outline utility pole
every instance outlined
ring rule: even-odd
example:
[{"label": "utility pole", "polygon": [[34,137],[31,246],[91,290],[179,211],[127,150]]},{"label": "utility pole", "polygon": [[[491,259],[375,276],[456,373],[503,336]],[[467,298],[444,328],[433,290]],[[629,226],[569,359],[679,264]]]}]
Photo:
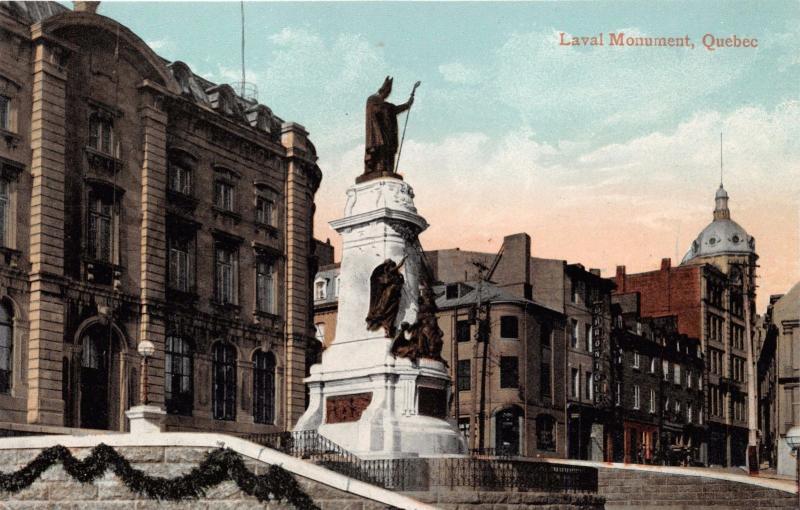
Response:
[{"label": "utility pole", "polygon": [[748,466],[751,471],[758,471],[757,403],[755,361],[751,317],[751,281],[752,273],[749,265],[741,268],[740,273],[742,278],[743,294],[743,302],[745,321],[745,342],[747,361],[748,419],[748,449],[747,454]]}]

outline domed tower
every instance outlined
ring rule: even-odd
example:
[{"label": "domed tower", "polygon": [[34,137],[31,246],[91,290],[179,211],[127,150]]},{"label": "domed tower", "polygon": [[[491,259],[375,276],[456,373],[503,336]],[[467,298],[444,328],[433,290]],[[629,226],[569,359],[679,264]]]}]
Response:
[{"label": "domed tower", "polygon": [[746,232],[739,224],[732,220],[728,206],[729,196],[721,183],[715,195],[715,208],[713,214],[713,220],[698,236],[682,260],[681,265],[704,263],[711,263],[727,274],[732,266],[740,266],[744,264],[754,269],[757,256],[755,250],[755,239]]},{"label": "domed tower", "polygon": [[[719,368],[712,369],[708,379],[709,391],[720,391],[718,399],[725,403],[719,421],[725,424],[727,431],[736,430],[735,423],[747,424],[747,458],[757,456],[757,420],[753,334],[756,316],[755,310],[756,294],[755,276],[758,256],[755,250],[755,240],[739,224],[732,220],[728,205],[729,195],[721,183],[715,195],[715,206],[712,222],[701,231],[682,260],[681,266],[700,265],[710,265],[719,270],[717,277],[708,276],[700,289],[707,309],[702,318],[703,327],[712,342],[705,344],[707,360],[718,355],[719,363],[713,364]],[[727,433],[726,456],[730,460],[732,451],[744,451],[745,436]],[[712,430],[715,424],[711,421]]]}]

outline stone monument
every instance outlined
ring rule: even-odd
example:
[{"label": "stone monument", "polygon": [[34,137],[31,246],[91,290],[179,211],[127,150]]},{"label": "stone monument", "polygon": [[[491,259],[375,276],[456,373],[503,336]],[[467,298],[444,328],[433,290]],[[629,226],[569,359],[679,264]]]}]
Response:
[{"label": "stone monument", "polygon": [[[376,104],[375,96],[371,96],[367,105],[368,138],[371,129],[379,131],[381,139],[389,145],[376,149],[367,144],[364,174],[348,189],[344,217],[330,223],[342,237],[338,315],[335,340],[322,354],[322,362],[311,367],[311,375],[305,380],[310,392],[310,405],[294,430],[314,430],[348,450],[364,458],[385,458],[465,454],[466,447],[463,437],[447,416],[451,388],[447,365],[441,357],[442,333],[436,322],[436,308],[431,279],[417,236],[429,226],[414,205],[414,191],[391,167],[397,147],[396,115],[399,108],[384,101],[391,91],[391,80],[387,77]],[[413,102],[413,95],[405,109]]]}]

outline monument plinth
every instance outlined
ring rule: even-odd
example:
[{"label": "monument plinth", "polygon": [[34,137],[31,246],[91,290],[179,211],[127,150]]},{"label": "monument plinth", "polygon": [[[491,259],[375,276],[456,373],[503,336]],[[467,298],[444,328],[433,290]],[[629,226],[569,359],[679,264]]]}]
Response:
[{"label": "monument plinth", "polygon": [[435,304],[417,235],[429,226],[415,208],[413,189],[404,181],[389,177],[378,177],[356,184],[348,189],[344,217],[330,223],[342,237],[338,315],[335,341],[323,352],[321,363],[313,366],[306,382],[310,391],[310,406],[297,424],[294,430],[314,430],[361,457],[385,458],[419,455],[426,456],[466,453],[466,446],[457,428],[446,419],[451,388],[449,374],[441,356],[441,332],[435,322]]}]

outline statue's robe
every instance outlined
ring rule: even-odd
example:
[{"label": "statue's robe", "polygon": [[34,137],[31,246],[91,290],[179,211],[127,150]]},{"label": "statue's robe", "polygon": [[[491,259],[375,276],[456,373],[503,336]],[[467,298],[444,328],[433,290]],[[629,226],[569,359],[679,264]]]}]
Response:
[{"label": "statue's robe", "polygon": [[386,101],[377,93],[368,98],[366,108],[366,134],[365,167],[367,173],[374,172],[394,172],[394,161],[398,148],[398,130],[397,115],[410,107],[406,104],[396,105]]}]

